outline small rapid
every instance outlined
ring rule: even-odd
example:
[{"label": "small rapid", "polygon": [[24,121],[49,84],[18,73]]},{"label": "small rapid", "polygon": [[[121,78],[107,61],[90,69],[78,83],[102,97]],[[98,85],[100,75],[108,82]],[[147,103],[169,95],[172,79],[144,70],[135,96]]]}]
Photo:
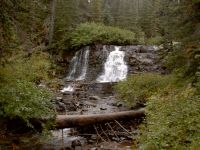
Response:
[{"label": "small rapid", "polygon": [[61,90],[59,90],[63,93],[68,92],[73,92],[74,91],[74,87],[71,85],[67,85],[69,86],[65,87]]}]

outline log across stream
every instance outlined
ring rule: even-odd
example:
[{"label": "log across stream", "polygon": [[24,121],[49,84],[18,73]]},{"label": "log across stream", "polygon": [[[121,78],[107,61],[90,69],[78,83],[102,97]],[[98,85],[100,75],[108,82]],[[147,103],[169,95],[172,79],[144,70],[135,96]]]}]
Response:
[{"label": "log across stream", "polygon": [[56,128],[59,129],[74,127],[77,127],[89,125],[99,123],[111,121],[120,120],[127,120],[131,119],[140,118],[144,116],[144,109],[138,109],[140,110],[136,110],[126,111],[118,112],[102,114],[98,114],[82,115],[58,115],[56,119]]}]

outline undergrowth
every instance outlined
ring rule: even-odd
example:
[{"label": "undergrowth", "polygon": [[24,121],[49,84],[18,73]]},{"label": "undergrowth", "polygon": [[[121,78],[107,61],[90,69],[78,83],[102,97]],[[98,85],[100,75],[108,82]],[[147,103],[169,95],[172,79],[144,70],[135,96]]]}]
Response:
[{"label": "undergrowth", "polygon": [[48,72],[50,69],[51,64],[48,58],[48,54],[41,52],[34,52],[31,56],[27,56],[21,53],[13,55],[8,61],[5,65],[0,65],[0,71],[1,69],[0,76],[0,117],[8,118],[12,119],[13,118],[21,118],[26,122],[28,126],[31,126],[29,120],[33,118],[42,118],[47,117],[52,118],[55,114],[52,103],[51,104],[52,95],[51,91],[46,88],[41,88],[37,85],[42,82],[48,82],[49,78]]},{"label": "undergrowth", "polygon": [[128,102],[128,105],[134,105],[142,102],[146,106],[145,109],[146,118],[141,126],[142,134],[139,140],[139,147],[136,149],[149,150],[189,150],[187,149],[196,150],[200,147],[200,121],[199,117],[200,111],[200,93],[197,87],[192,86],[190,78],[186,79],[181,79],[174,74],[170,75],[162,75],[150,73],[145,74],[135,75],[130,77],[125,81],[120,82],[117,86],[117,90],[120,97],[121,98]]}]

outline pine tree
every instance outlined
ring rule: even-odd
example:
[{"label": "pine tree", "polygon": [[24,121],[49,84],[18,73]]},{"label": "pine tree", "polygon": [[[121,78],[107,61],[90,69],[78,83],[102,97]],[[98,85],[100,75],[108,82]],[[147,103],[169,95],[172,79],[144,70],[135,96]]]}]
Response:
[{"label": "pine tree", "polygon": [[79,22],[78,5],[78,0],[58,0],[56,6],[56,10],[55,27],[55,39],[58,40],[63,38],[63,36],[68,34],[80,21]]},{"label": "pine tree", "polygon": [[102,0],[92,0],[91,3],[91,11],[92,15],[90,16],[92,16],[91,21],[98,22],[102,22],[102,18],[103,20],[102,15]]},{"label": "pine tree", "polygon": [[109,1],[105,0],[103,2],[103,21],[106,25],[110,25],[113,24],[114,19],[111,12],[111,6],[109,5]]}]

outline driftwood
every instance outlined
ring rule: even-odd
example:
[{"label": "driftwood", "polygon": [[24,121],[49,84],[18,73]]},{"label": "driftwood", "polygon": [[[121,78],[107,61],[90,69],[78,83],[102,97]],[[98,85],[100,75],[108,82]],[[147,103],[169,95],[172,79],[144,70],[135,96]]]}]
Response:
[{"label": "driftwood", "polygon": [[138,109],[140,110],[136,110],[128,111],[118,112],[102,114],[83,115],[58,115],[56,119],[56,128],[58,129],[74,127],[78,127],[83,126],[90,125],[92,124],[105,122],[117,120],[128,120],[136,118],[140,118],[144,116],[144,109]]}]

